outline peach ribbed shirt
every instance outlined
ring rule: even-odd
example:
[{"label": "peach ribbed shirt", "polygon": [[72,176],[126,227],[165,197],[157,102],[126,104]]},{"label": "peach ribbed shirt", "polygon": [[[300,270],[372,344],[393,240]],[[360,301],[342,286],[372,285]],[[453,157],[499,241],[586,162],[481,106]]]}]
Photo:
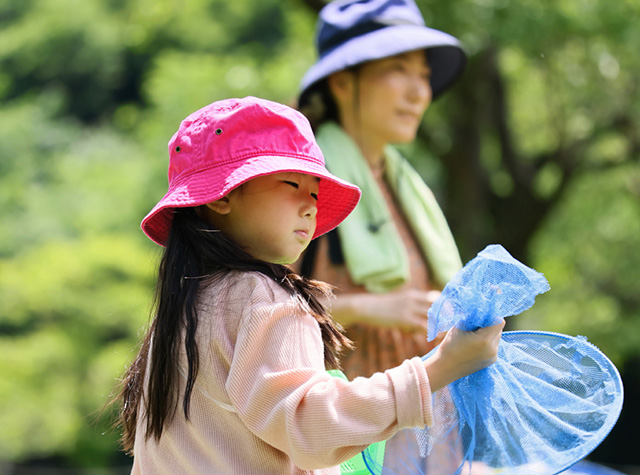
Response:
[{"label": "peach ribbed shirt", "polygon": [[[232,272],[206,282],[200,295],[198,307],[199,322],[197,338],[200,355],[200,368],[191,401],[190,419],[186,421],[181,408],[165,428],[159,442],[144,437],[144,417],[139,417],[132,474],[339,474],[339,464],[357,454],[371,443],[389,438],[400,429],[430,425],[432,421],[431,394],[428,378],[421,359],[414,358],[382,373],[348,382],[331,376],[325,372],[321,334],[318,324],[299,302],[273,281],[258,273]],[[186,369],[186,357],[183,353],[180,364]],[[181,395],[187,379],[181,377]]]}]

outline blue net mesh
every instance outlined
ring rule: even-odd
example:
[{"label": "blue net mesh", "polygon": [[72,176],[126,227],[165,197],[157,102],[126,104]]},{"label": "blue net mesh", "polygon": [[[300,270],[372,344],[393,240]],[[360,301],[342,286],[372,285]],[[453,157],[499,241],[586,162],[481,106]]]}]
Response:
[{"label": "blue net mesh", "polygon": [[[484,475],[493,474],[550,475],[562,472],[586,456],[606,437],[616,422],[622,408],[623,388],[618,371],[607,357],[583,337],[572,337],[555,332],[504,332],[499,349],[497,362],[488,368],[458,380],[434,394],[434,424],[431,428],[403,430],[387,442],[383,464],[373,451],[364,454],[369,469],[375,474]],[[517,314],[532,306],[536,295],[549,289],[546,279],[539,273],[521,264],[500,246],[494,245],[487,248],[465,266],[444,289],[442,295],[429,311],[429,338],[456,325],[465,331],[496,324],[503,318]]]},{"label": "blue net mesh", "polygon": [[451,329],[454,325],[466,331],[498,324],[503,318],[519,314],[533,305],[535,296],[549,290],[549,284],[542,274],[517,261],[501,245],[490,245],[482,251],[461,270],[452,279],[445,287],[441,295],[428,311],[428,340],[432,341],[438,333]]}]

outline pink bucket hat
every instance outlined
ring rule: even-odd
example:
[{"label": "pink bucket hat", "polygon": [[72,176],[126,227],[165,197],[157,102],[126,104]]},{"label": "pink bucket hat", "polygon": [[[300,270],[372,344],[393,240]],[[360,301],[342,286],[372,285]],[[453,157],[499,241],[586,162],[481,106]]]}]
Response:
[{"label": "pink bucket hat", "polygon": [[163,246],[167,242],[175,208],[199,206],[222,198],[239,185],[259,176],[291,171],[320,177],[315,238],[335,228],[350,214],[358,202],[361,194],[359,188],[329,173],[324,165],[324,158],[317,144],[307,119],[299,112],[285,105],[253,97],[230,99],[215,102],[189,115],[169,142],[168,192],[143,220],[141,226],[145,234],[153,241]]}]

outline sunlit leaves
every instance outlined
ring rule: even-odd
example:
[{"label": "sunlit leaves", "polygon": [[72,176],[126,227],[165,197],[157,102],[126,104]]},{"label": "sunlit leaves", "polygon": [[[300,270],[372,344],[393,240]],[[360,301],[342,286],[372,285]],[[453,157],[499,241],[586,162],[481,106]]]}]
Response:
[{"label": "sunlit leaves", "polygon": [[91,433],[106,431],[110,421],[97,418],[98,411],[107,401],[116,384],[116,380],[132,357],[131,351],[148,317],[150,294],[153,288],[153,265],[155,259],[149,248],[132,237],[123,235],[87,235],[84,239],[64,242],[52,241],[12,259],[0,260],[0,343],[3,350],[0,354],[0,403],[5,410],[0,414],[0,458],[19,460],[26,457],[73,451],[79,435],[91,425]]},{"label": "sunlit leaves", "polygon": [[[640,247],[637,240],[640,235],[640,170],[633,165],[601,173],[580,177],[567,195],[567,199],[554,213],[552,219],[533,242],[533,257],[538,269],[544,272],[551,285],[551,292],[532,309],[533,320],[539,328],[573,334],[584,334],[622,365],[628,355],[637,353],[637,339],[631,335],[640,335],[640,300],[638,290],[640,279]],[[524,319],[524,325],[532,322]]]}]

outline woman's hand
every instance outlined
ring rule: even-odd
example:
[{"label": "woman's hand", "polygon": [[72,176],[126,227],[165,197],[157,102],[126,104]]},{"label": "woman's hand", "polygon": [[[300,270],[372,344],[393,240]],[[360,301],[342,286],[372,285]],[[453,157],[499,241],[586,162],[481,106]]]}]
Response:
[{"label": "woman's hand", "polygon": [[396,327],[405,330],[420,330],[427,331],[427,313],[432,304],[440,295],[440,291],[423,291],[414,288],[385,294],[340,294],[332,304],[332,315],[344,326],[357,323],[363,323],[383,327]]},{"label": "woman's hand", "polygon": [[487,367],[496,361],[499,343],[505,323],[503,319],[500,324],[472,331],[463,331],[455,327],[448,331],[441,344],[432,356],[424,362],[429,377],[432,392],[434,392],[456,380]]}]

